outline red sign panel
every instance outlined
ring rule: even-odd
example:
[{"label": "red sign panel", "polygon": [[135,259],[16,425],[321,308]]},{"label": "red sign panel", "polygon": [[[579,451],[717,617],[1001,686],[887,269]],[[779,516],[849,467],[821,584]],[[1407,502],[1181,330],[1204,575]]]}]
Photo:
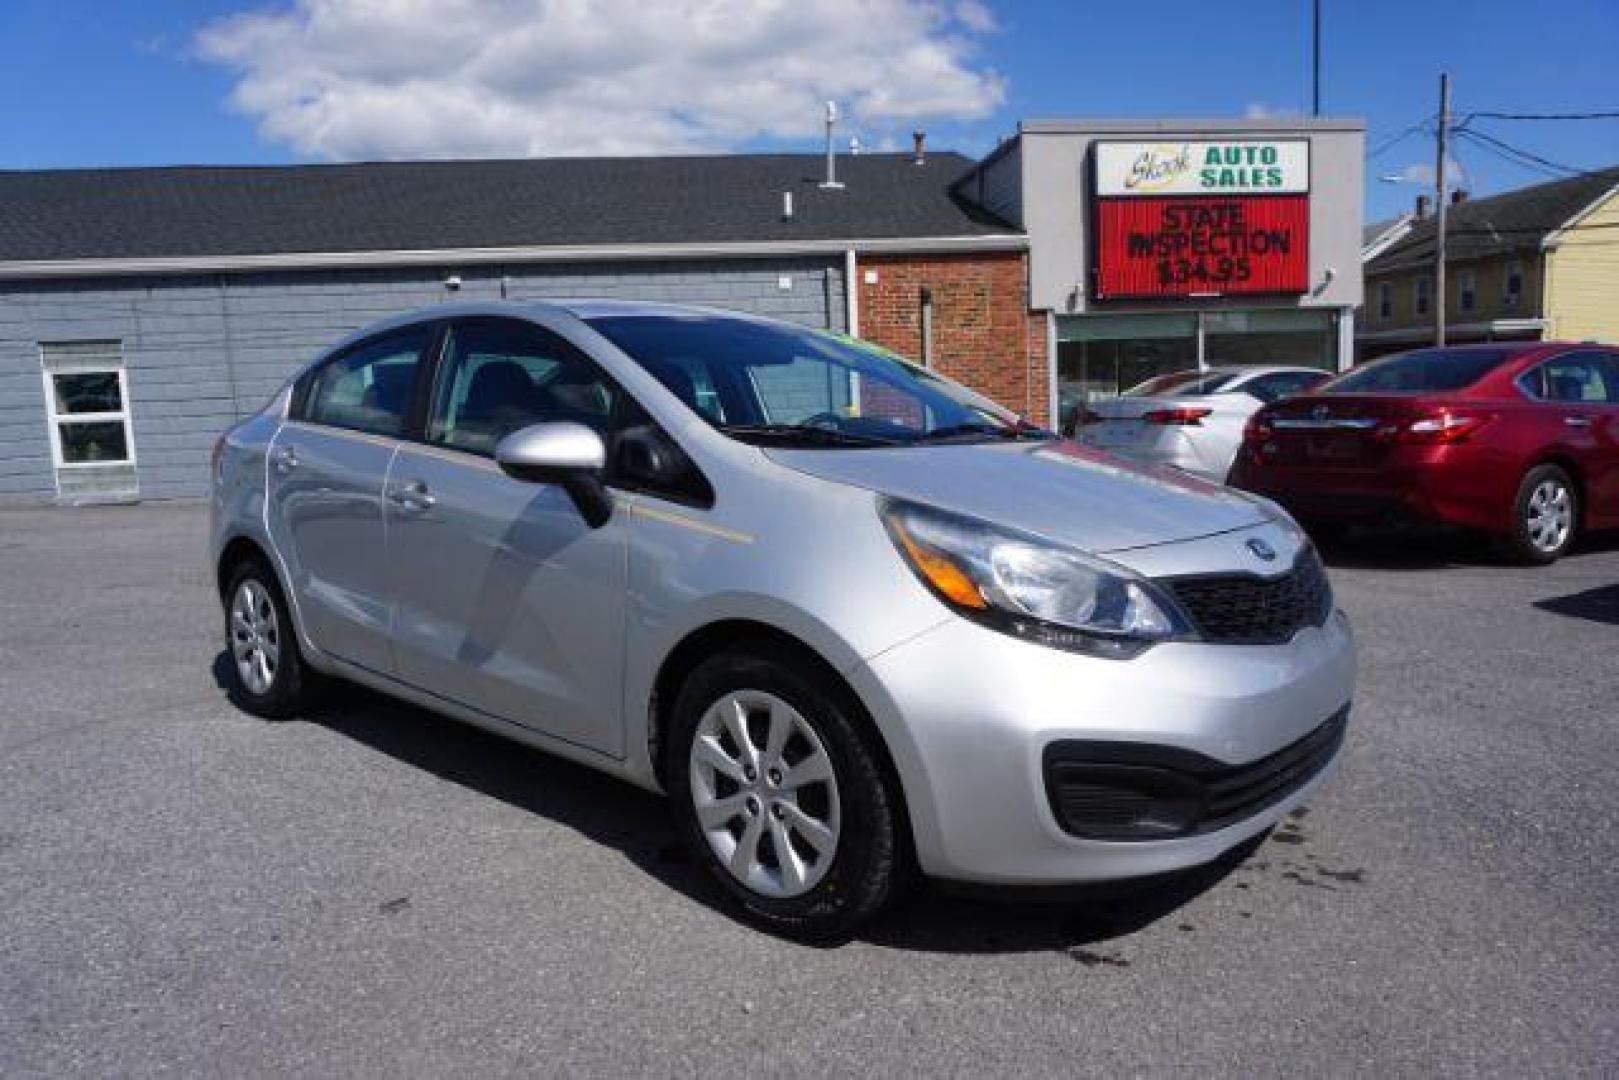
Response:
[{"label": "red sign panel", "polygon": [[1138,298],[1297,293],[1308,290],[1308,235],[1309,195],[1293,195],[1104,198],[1097,200],[1097,268],[1095,290],[1097,298]]}]

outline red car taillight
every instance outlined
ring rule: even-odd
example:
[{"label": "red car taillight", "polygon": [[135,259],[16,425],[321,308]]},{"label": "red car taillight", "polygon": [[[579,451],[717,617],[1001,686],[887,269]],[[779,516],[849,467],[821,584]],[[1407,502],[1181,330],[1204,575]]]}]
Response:
[{"label": "red car taillight", "polygon": [[1149,411],[1143,414],[1142,419],[1145,423],[1163,425],[1199,426],[1202,419],[1212,414],[1213,409],[1184,407]]},{"label": "red car taillight", "polygon": [[1400,427],[1395,436],[1397,440],[1404,443],[1425,444],[1446,444],[1462,441],[1478,430],[1488,422],[1490,416],[1473,413],[1440,410],[1419,417]]},{"label": "red car taillight", "polygon": [[1253,443],[1269,439],[1273,433],[1270,416],[1262,412],[1258,412],[1251,416],[1245,425],[1243,438],[1245,443]]}]

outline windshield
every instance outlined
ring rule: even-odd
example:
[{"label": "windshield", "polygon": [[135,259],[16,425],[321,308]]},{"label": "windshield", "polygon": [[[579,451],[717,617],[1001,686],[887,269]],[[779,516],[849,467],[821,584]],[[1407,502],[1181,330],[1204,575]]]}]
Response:
[{"label": "windshield", "polygon": [[739,440],[768,445],[876,446],[1048,436],[996,404],[876,346],[831,333],[719,315],[615,315],[586,320],[716,428]]},{"label": "windshield", "polygon": [[1431,348],[1400,354],[1362,366],[1314,389],[1315,394],[1385,393],[1414,394],[1460,390],[1472,384],[1517,353],[1509,349],[1472,348],[1458,349]]}]

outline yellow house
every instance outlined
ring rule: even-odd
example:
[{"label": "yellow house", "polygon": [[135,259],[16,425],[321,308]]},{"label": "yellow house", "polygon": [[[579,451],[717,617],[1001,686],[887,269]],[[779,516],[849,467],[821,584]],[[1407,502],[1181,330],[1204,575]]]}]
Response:
[{"label": "yellow house", "polygon": [[[1505,340],[1594,341],[1619,344],[1619,166],[1484,198],[1456,200],[1448,209],[1446,307],[1447,341],[1454,343]],[[1369,228],[1363,253],[1365,304],[1357,320],[1357,350],[1360,360],[1433,342],[1435,219],[1429,215],[1401,219]]]}]

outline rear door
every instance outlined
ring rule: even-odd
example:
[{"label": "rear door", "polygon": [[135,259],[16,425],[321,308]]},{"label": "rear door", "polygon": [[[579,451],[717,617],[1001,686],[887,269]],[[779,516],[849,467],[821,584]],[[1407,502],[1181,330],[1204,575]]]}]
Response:
[{"label": "rear door", "polygon": [[569,420],[591,427],[612,444],[622,401],[622,390],[587,357],[559,335],[526,321],[482,318],[452,323],[434,382],[422,443],[402,446],[393,461],[383,501],[389,536],[387,571],[397,599],[393,639],[399,678],[481,712],[617,757],[624,753],[620,713],[626,609],[628,515],[616,512],[602,528],[590,528],[561,486],[512,480],[493,461],[494,446],[507,434],[534,423]]},{"label": "rear door", "polygon": [[392,605],[386,567],[386,543],[382,497],[384,480],[407,424],[421,362],[433,335],[430,324],[388,333],[346,349],[306,375],[295,394],[291,420],[281,427],[270,446],[268,471],[269,531],[284,566],[304,630],[319,649],[379,673],[392,670],[389,631]]}]

